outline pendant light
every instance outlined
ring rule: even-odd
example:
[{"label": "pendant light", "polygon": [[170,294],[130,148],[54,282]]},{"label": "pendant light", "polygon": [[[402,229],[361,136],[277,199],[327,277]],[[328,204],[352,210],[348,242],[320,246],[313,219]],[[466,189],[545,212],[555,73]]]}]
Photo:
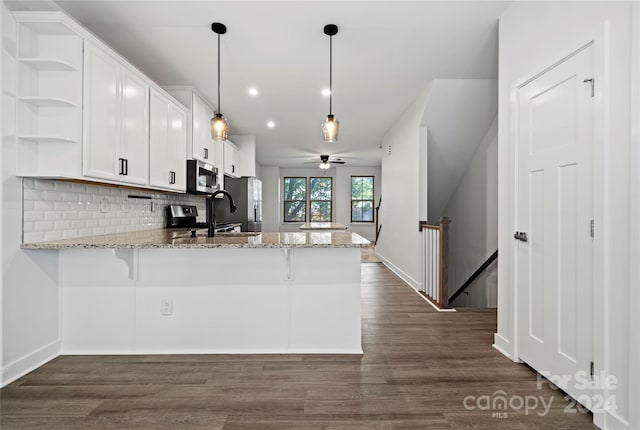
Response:
[{"label": "pendant light", "polygon": [[220,102],[220,36],[226,33],[227,29],[225,25],[221,23],[214,22],[211,26],[212,31],[217,34],[218,44],[218,59],[217,57],[218,65],[218,76],[217,74],[218,82],[217,93],[218,95],[217,112],[211,120],[211,132],[213,140],[223,141],[227,140],[229,126],[228,122],[221,113]]},{"label": "pendant light", "polygon": [[330,37],[330,74],[329,97],[329,113],[326,119],[322,123],[323,138],[325,142],[336,142],[338,138],[339,122],[334,116],[332,112],[332,97],[333,93],[332,88],[332,37],[338,33],[338,27],[334,24],[329,24],[324,27],[324,33]]}]

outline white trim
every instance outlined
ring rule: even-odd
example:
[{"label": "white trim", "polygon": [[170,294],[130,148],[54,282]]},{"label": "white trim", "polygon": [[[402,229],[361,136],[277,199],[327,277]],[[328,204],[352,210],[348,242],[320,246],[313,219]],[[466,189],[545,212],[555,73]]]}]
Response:
[{"label": "white trim", "polygon": [[[630,212],[631,228],[635,227],[632,221],[640,218],[640,4],[636,2],[632,5],[631,78],[631,108],[630,112],[631,122],[630,163]],[[634,262],[640,262],[640,233],[634,228],[629,234],[635,235],[630,237],[630,246],[629,301],[629,327],[640,327],[640,314],[639,310],[640,298],[640,289],[636,287],[640,284],[640,266]],[[629,371],[628,378],[630,382],[628,405],[640,405],[640,371],[637,365],[640,361],[640,338],[632,328],[629,332]],[[632,407],[630,412],[629,419],[631,428],[640,428],[640,408]]]},{"label": "white trim", "polygon": [[266,350],[258,350],[254,351],[245,349],[228,350],[230,349],[219,350],[215,349],[184,349],[180,350],[164,349],[86,349],[81,349],[62,351],[59,355],[65,356],[84,355],[202,355],[206,354],[211,355],[254,355],[277,354],[279,355],[286,354],[354,354],[359,355],[364,354],[362,348],[358,349],[340,349],[330,350],[300,349],[284,350],[280,349]]},{"label": "white trim", "polygon": [[58,339],[8,364],[2,368],[2,377],[1,386],[5,386],[43,365],[56,357],[60,354],[61,344],[61,340]]},{"label": "white trim", "polygon": [[433,302],[428,299],[422,294],[417,290],[415,288],[411,287],[415,291],[417,295],[432,306],[436,311],[441,312],[455,312],[457,311],[453,308],[448,308],[442,309],[437,307]]},{"label": "white trim", "polygon": [[415,291],[417,295],[428,303],[436,310],[439,312],[456,312],[456,310],[452,308],[446,309],[441,309],[439,308],[420,293],[420,289],[423,284],[415,280],[380,254],[376,253],[376,257],[380,259],[384,265],[388,268],[395,274],[411,288]]},{"label": "white trim", "polygon": [[375,252],[375,256],[381,260],[385,266],[386,266],[394,273],[415,290],[420,290],[423,286],[422,282],[418,282],[418,281],[414,279],[405,272],[379,253]]},{"label": "white trim", "polygon": [[510,347],[510,343],[507,339],[500,335],[496,333],[494,336],[494,342],[492,345],[492,347],[504,355],[508,358],[515,362],[522,362],[518,358],[510,353],[511,348]]}]

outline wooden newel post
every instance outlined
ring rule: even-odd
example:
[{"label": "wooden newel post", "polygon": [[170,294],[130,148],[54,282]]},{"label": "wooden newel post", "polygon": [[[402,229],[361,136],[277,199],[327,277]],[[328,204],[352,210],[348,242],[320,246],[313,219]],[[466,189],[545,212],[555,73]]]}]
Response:
[{"label": "wooden newel post", "polygon": [[439,266],[439,286],[438,284],[439,292],[439,306],[442,308],[449,308],[448,268],[448,260],[449,246],[448,242],[450,218],[446,217],[442,217],[440,220],[439,230],[440,228],[440,241],[439,252],[441,260]]}]

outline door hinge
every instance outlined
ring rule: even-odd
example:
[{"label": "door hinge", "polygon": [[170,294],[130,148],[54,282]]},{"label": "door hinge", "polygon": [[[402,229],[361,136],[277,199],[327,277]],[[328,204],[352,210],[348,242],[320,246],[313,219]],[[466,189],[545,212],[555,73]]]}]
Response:
[{"label": "door hinge", "polygon": [[593,239],[595,235],[595,224],[593,219],[591,220],[590,221],[590,235]]},{"label": "door hinge", "polygon": [[595,82],[594,78],[590,78],[588,79],[584,79],[583,83],[590,83],[591,87],[591,97],[594,97],[595,95]]},{"label": "door hinge", "polygon": [[590,378],[593,379],[594,375],[594,363],[592,360],[590,363]]}]

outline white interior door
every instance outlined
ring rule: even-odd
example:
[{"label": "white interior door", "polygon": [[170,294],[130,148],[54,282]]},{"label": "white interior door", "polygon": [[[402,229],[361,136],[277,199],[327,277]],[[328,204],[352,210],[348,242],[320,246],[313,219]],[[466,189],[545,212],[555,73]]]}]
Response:
[{"label": "white interior door", "polygon": [[523,233],[517,243],[518,337],[520,358],[575,398],[589,406],[584,395],[590,394],[584,383],[589,380],[592,360],[592,322],[593,306],[591,221],[593,217],[593,94],[593,46],[588,46],[520,88],[518,104],[518,172],[517,229]]}]

